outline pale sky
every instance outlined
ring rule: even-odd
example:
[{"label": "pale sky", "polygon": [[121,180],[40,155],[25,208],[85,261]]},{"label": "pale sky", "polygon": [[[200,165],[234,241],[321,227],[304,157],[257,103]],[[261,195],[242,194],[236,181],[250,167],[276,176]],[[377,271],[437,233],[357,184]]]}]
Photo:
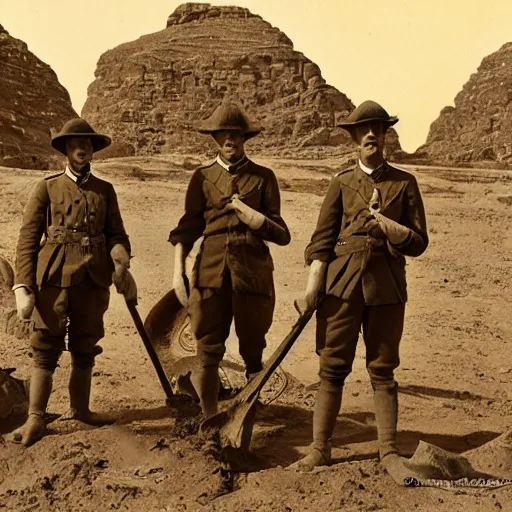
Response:
[{"label": "pale sky", "polygon": [[[512,0],[339,0],[236,0],[232,2],[211,0],[212,5],[237,5],[246,7],[283,31],[294,43],[296,49],[318,64],[326,81],[347,95],[355,105],[367,99],[378,101],[393,115],[399,115],[400,121],[396,126],[403,149],[412,152],[425,141],[430,124],[445,105],[453,105],[454,97],[477,69],[483,57],[498,50],[504,44],[512,40]],[[69,92],[75,109],[79,114],[86,99],[88,85],[93,81],[96,64],[102,53],[122,43],[165,28],[167,17],[182,2],[171,0],[0,0],[0,22],[11,35],[26,42],[30,51],[53,68],[62,84]]]}]

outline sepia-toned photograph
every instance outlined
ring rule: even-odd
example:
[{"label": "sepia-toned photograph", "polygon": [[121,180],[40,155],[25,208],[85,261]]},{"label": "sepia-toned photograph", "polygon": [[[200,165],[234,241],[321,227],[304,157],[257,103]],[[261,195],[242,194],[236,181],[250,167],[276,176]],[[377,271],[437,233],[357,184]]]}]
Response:
[{"label": "sepia-toned photograph", "polygon": [[246,0],[201,2],[113,0],[3,0],[0,13],[0,512],[101,512],[110,510],[156,512],[512,512],[512,90],[512,3],[508,0],[317,0]]}]

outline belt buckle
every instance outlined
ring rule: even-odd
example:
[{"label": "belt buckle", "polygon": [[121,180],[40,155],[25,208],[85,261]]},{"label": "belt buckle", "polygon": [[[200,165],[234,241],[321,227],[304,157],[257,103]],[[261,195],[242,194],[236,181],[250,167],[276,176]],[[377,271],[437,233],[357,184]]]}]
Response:
[{"label": "belt buckle", "polygon": [[82,247],[86,247],[90,246],[90,240],[89,236],[85,236],[81,239],[80,243]]}]

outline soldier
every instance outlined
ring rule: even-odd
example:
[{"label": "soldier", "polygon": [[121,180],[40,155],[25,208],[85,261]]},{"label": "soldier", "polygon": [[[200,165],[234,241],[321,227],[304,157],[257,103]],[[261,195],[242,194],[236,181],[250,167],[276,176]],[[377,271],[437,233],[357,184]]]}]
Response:
[{"label": "soldier", "polygon": [[[185,198],[185,211],[176,228],[171,231],[169,240],[175,247],[175,257],[173,286],[180,303],[188,307],[192,331],[197,339],[198,370],[190,377],[199,396],[204,417],[216,414],[219,388],[218,367],[225,352],[225,345],[233,318],[241,357],[245,361],[247,379],[262,370],[262,354],[266,344],[265,337],[272,323],[275,300],[273,280],[273,263],[266,241],[283,246],[290,242],[290,233],[280,213],[280,194],[277,180],[272,170],[256,164],[245,155],[244,142],[260,133],[261,129],[249,121],[238,105],[224,101],[199,128],[200,133],[211,134],[218,146],[218,155],[212,163],[197,169],[191,178]],[[184,259],[194,246],[200,245],[200,252],[195,264],[195,281],[189,288],[185,273]]]},{"label": "soldier", "polygon": [[26,423],[11,435],[11,441],[29,446],[44,436],[44,417],[52,387],[53,374],[65,345],[65,335],[68,334],[68,348],[71,354],[71,371],[69,383],[70,409],[62,419],[76,419],[92,425],[103,425],[111,422],[106,416],[93,413],[89,409],[92,369],[95,357],[103,351],[97,342],[104,337],[103,316],[109,305],[109,288],[113,280],[119,293],[123,293],[127,299],[135,299],[137,294],[135,283],[128,269],[130,265],[130,245],[120,213],[113,185],[92,175],[90,163],[94,153],[108,146],[111,142],[109,137],[96,133],[84,119],[69,120],[51,142],[52,147],[67,156],[67,166],[63,173],[43,179],[37,183],[26,205],[17,247],[14,293],[19,317],[33,322],[34,328],[30,341],[33,357],[29,397],[29,414]]},{"label": "soldier", "polygon": [[358,147],[360,160],[355,168],[340,172],[332,179],[321,208],[316,229],[304,254],[310,270],[305,299],[309,307],[317,307],[316,350],[320,357],[320,383],[313,416],[313,442],[309,453],[292,467],[309,470],[315,466],[329,464],[331,456],[331,439],[341,404],[344,381],[351,371],[361,326],[366,348],[366,365],[374,392],[374,403],[381,461],[391,474],[399,459],[396,444],[398,401],[394,370],[399,366],[399,345],[402,334],[406,299],[405,256],[419,256],[427,249],[428,239],[423,203],[416,180],[412,175],[389,164],[383,155],[386,130],[398,121],[374,101],[366,101],[354,110],[340,126],[347,130]]}]

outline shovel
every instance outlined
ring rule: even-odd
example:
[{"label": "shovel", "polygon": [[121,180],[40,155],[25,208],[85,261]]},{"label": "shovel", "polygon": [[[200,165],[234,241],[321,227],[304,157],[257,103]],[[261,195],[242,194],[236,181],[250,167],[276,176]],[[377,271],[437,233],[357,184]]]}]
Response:
[{"label": "shovel", "polygon": [[302,312],[298,305],[296,300],[294,304],[300,315],[290,332],[272,355],[261,372],[251,379],[242,391],[232,399],[222,403],[222,411],[204,420],[200,426],[200,432],[217,431],[220,437],[220,442],[222,447],[230,446],[234,448],[238,448],[245,452],[249,450],[255,415],[255,405],[262,388],[282,361],[311,318],[315,309],[311,307]]}]

